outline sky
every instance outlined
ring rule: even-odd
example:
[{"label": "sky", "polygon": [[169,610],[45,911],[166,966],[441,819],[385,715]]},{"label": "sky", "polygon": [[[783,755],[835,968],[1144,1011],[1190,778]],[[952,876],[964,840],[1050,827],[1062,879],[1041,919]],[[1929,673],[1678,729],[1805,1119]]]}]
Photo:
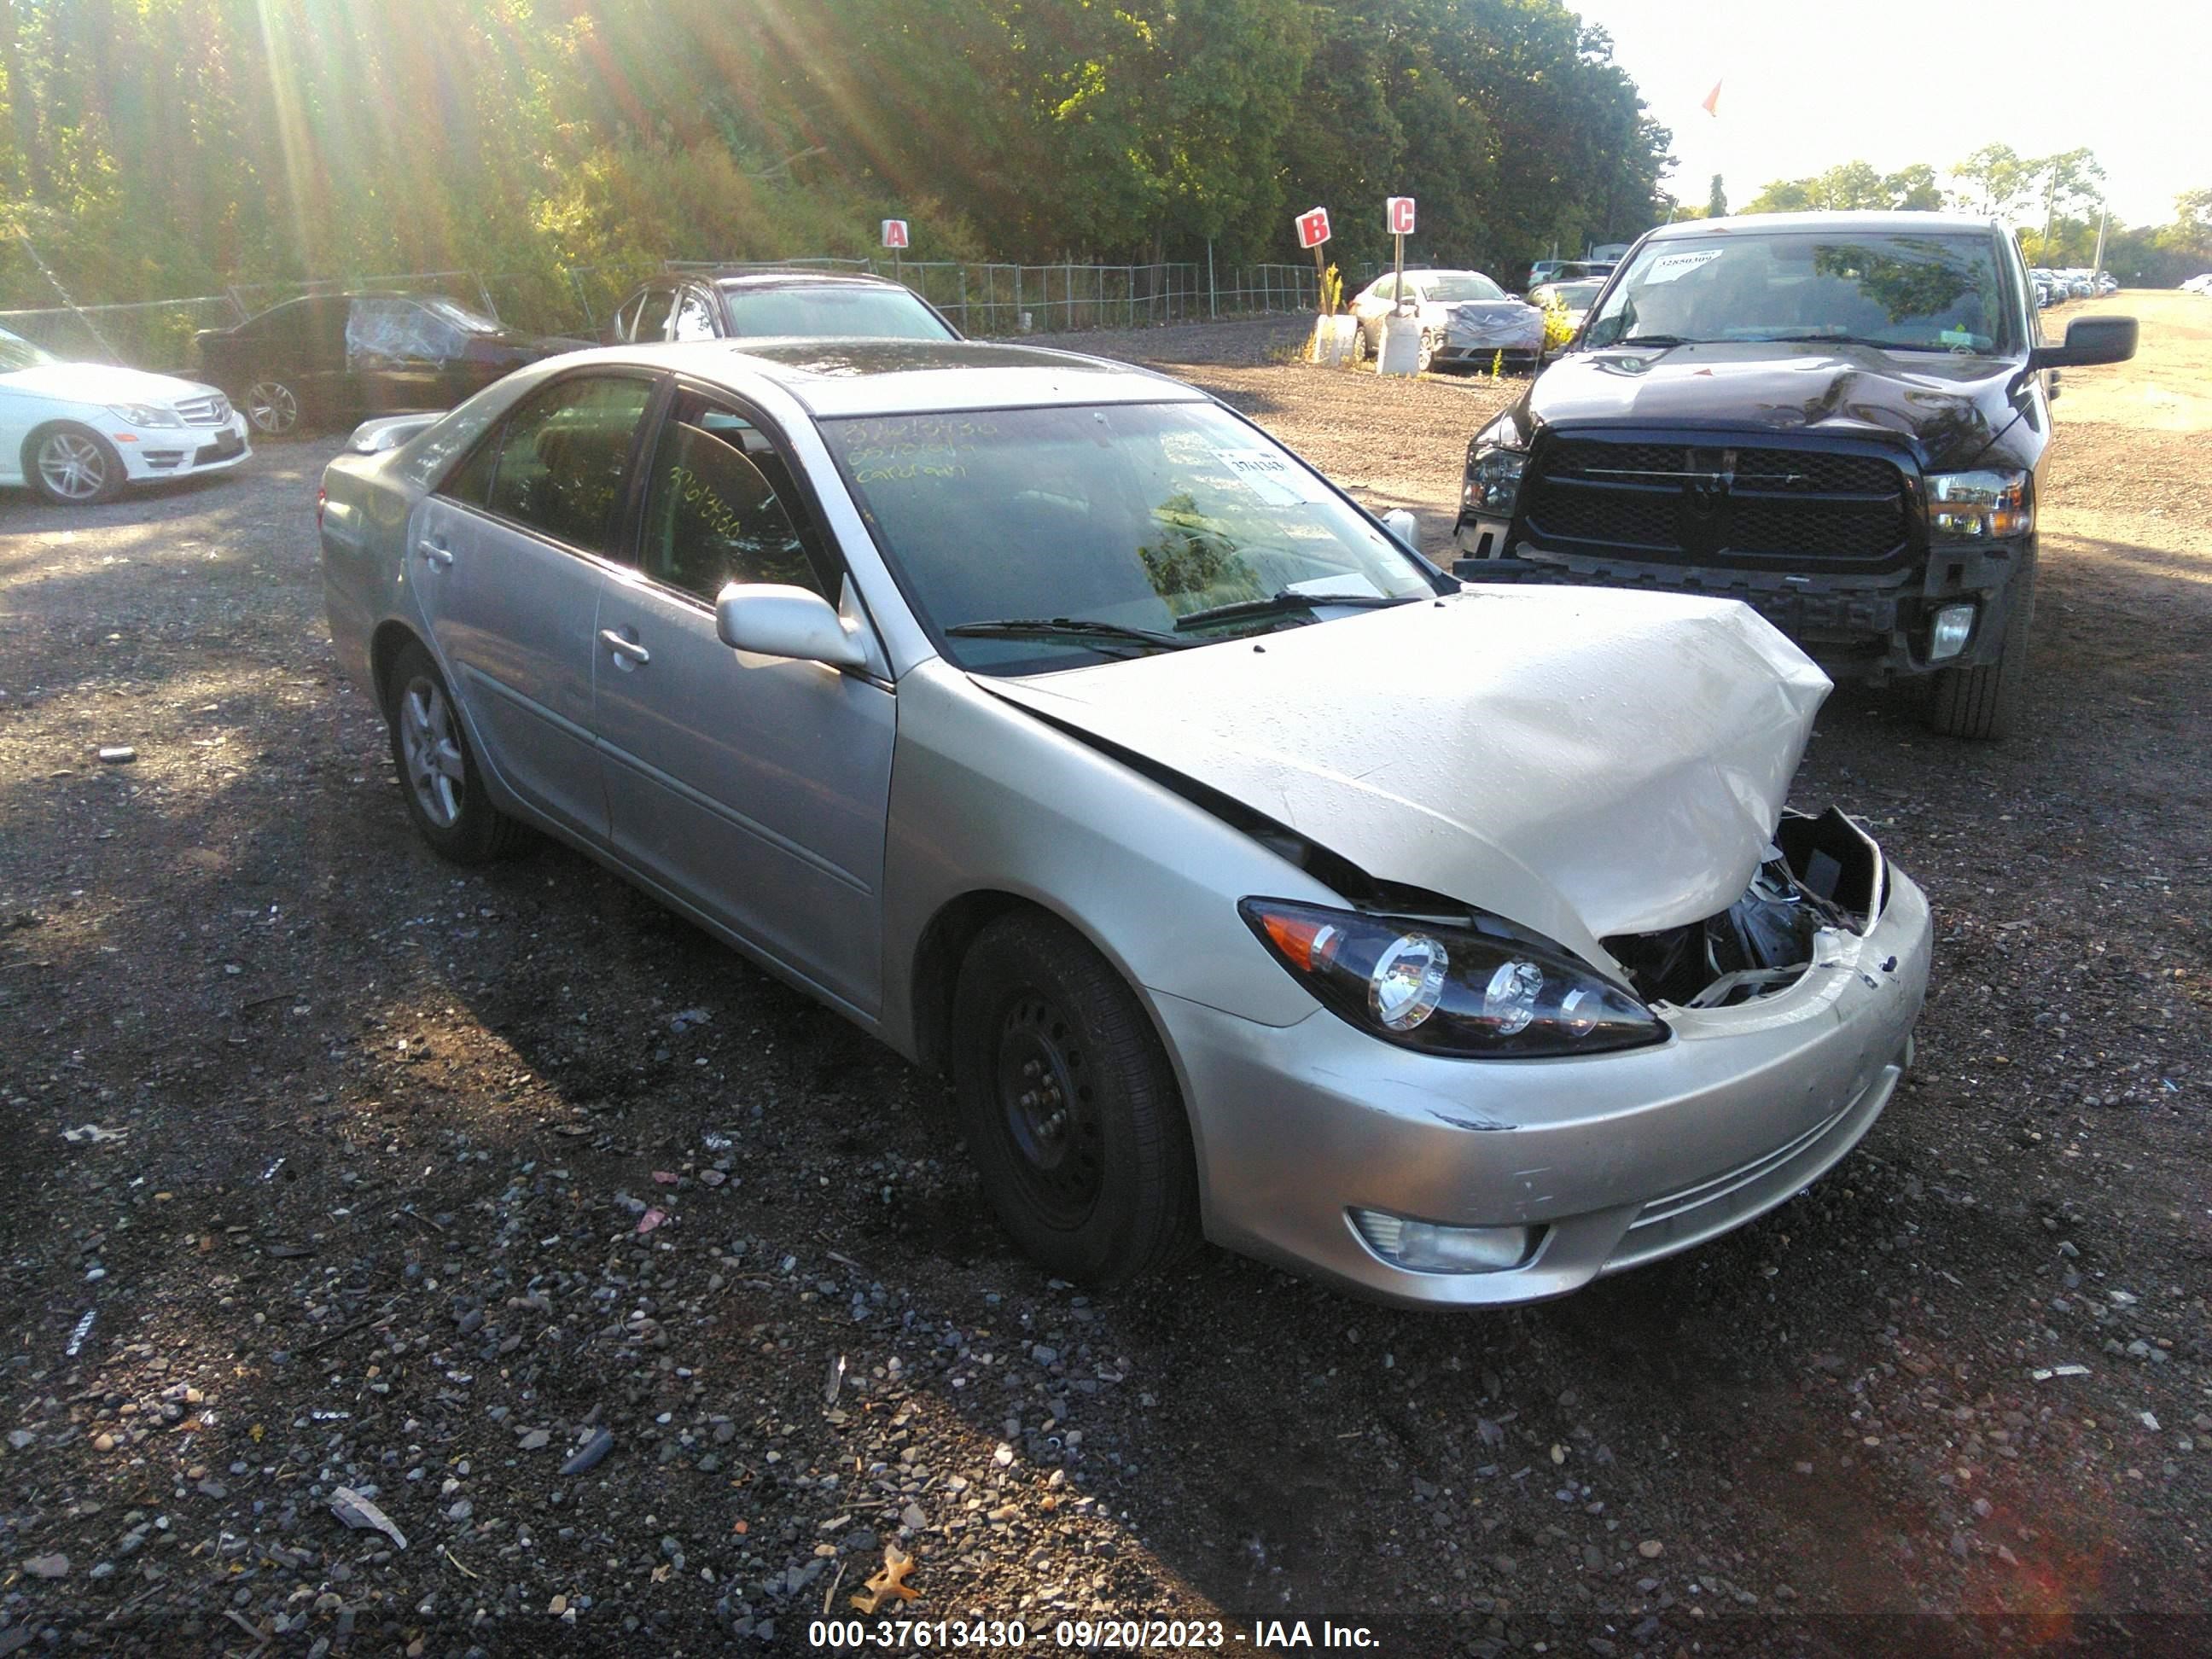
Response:
[{"label": "sky", "polygon": [[[1723,173],[1731,204],[1747,204],[1768,181],[1810,175],[1862,158],[1885,173],[1923,161],[1944,174],[1954,162],[1990,141],[2033,156],[2088,146],[2106,169],[2111,210],[2128,223],[2167,223],[2177,193],[2212,185],[2212,5],[2202,0],[1566,0],[1572,9],[1613,35],[1616,58],[1635,79],[1653,116],[1674,132],[1678,167],[1668,188],[1686,204],[1704,204],[1712,173]],[[1723,84],[1716,117],[1699,107],[1717,81]]]}]

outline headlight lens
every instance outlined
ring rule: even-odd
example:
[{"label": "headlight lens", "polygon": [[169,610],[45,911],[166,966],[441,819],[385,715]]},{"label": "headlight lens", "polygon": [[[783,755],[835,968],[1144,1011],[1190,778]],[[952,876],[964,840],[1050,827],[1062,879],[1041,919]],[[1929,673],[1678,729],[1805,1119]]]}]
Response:
[{"label": "headlight lens", "polygon": [[2033,512],[2028,500],[2028,475],[2024,471],[1975,471],[1927,476],[1930,538],[1952,543],[1984,543],[2027,533],[2033,529]]},{"label": "headlight lens", "polygon": [[173,410],[161,407],[133,404],[110,407],[110,412],[129,425],[150,428],[173,428],[182,424],[180,418]]},{"label": "headlight lens", "polygon": [[1467,469],[1462,503],[1466,507],[1503,518],[1511,518],[1527,459],[1525,453],[1479,440]]},{"label": "headlight lens", "polygon": [[1668,1030],[1635,996],[1561,948],[1500,922],[1463,925],[1345,911],[1281,900],[1247,898],[1239,911],[1276,959],[1333,1012],[1385,1041],[1440,1054],[1489,1058],[1557,1056],[1630,1048],[1663,1040]]}]

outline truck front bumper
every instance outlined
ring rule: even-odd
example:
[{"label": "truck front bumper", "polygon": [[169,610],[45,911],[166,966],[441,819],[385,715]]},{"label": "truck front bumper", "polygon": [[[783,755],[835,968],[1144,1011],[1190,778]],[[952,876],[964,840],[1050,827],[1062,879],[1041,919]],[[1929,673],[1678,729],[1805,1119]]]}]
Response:
[{"label": "truck front bumper", "polygon": [[[1996,662],[2035,550],[2033,537],[1979,548],[1936,549],[1906,570],[1879,574],[1787,572],[1640,562],[1631,557],[1551,551],[1527,541],[1510,543],[1510,526],[1466,513],[1456,526],[1454,574],[1467,582],[1531,582],[1646,589],[1736,599],[1750,605],[1811,656],[1832,679],[1875,684],[1951,668]],[[1948,607],[1967,607],[1972,619],[1962,648],[1941,657],[1936,653],[1936,621]]]}]

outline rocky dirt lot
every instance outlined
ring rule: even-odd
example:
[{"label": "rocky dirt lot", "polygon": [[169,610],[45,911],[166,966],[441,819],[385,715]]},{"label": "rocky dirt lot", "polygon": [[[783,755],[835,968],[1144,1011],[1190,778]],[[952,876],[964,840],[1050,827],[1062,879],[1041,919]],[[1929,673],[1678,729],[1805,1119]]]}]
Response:
[{"label": "rocky dirt lot", "polygon": [[[73,513],[0,496],[0,1654],[654,1654],[806,1650],[809,1621],[862,1599],[918,1620],[1018,1620],[1048,1649],[1060,1621],[1142,1615],[1221,1621],[1225,1648],[1252,1651],[1258,1620],[1363,1625],[1389,1653],[2204,1652],[2212,1488],[2212,517],[2211,300],[2126,295],[2146,329],[2136,364],[2071,375],[2051,500],[2029,734],[1993,748],[1928,738],[1905,696],[1841,691],[1825,711],[1797,793],[1863,811],[1936,904],[1941,946],[1916,1074],[1857,1154],[1808,1194],[1723,1242],[1547,1306],[1462,1317],[1384,1311],[1215,1251],[1143,1294],[1093,1299],[1038,1276],[997,1233],[945,1121],[940,1087],[566,850],[468,875],[437,861],[409,831],[374,713],[336,677],[320,612],[312,499],[334,440],[268,447],[237,475]],[[1414,505],[1440,539],[1467,439],[1512,384],[1380,381],[1291,362],[1296,326],[1243,325],[1092,339],[1210,386],[1382,505]],[[898,1550],[914,1601],[866,1588]]]}]

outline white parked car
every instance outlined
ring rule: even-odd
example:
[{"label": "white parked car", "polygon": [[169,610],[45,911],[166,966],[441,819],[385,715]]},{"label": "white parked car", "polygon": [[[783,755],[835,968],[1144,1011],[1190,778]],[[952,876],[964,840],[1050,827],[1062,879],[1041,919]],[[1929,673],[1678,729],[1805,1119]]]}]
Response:
[{"label": "white parked car", "polygon": [[1533,371],[1540,358],[1546,329],[1541,310],[1503,290],[1487,275],[1467,270],[1410,270],[1403,272],[1401,301],[1399,276],[1388,272],[1356,296],[1349,307],[1358,323],[1352,344],[1355,362],[1380,352],[1384,319],[1399,310],[1418,317],[1422,328],[1418,369],[1458,368],[1489,368],[1502,357],[1505,368]]},{"label": "white parked car", "polygon": [[2212,272],[2207,272],[2184,281],[2180,285],[2182,291],[2201,294],[2212,295]]},{"label": "white parked car", "polygon": [[55,503],[82,504],[108,500],[125,486],[235,466],[250,453],[244,421],[221,391],[191,381],[112,365],[65,361],[4,330],[0,330],[0,485],[26,484]]}]

